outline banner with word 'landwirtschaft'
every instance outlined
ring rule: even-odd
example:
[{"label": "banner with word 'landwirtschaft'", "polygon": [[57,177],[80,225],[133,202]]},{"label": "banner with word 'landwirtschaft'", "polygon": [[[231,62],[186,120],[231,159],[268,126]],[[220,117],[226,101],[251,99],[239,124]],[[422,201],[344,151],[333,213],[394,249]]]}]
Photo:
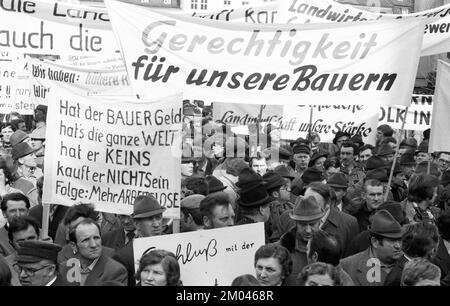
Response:
[{"label": "banner with word 'landwirtschaft'", "polygon": [[315,133],[318,133],[322,142],[332,142],[336,133],[340,131],[347,132],[353,135],[357,134],[362,136],[364,143],[375,144],[376,132],[378,121],[378,113],[379,107],[376,105],[324,105],[310,106],[300,105],[296,106],[266,105],[258,105],[234,103],[213,103],[213,119],[232,126],[244,126],[258,122],[260,117],[262,123],[266,124],[270,123],[276,127],[281,129],[281,139],[296,139],[300,137],[305,138],[310,130]]},{"label": "banner with word 'landwirtschaft'", "polygon": [[277,23],[348,23],[367,21],[406,20],[411,20],[419,18],[426,18],[427,22],[424,33],[424,37],[421,52],[422,56],[444,53],[450,51],[450,4],[424,11],[410,14],[387,14],[375,13],[359,9],[352,6],[343,4],[330,0],[284,0],[279,2],[279,6],[277,14]]},{"label": "banner with word 'landwirtschaft'", "polygon": [[433,108],[433,96],[429,95],[413,95],[411,104],[408,108],[408,113],[406,116],[406,107],[397,106],[387,107],[381,107],[380,111],[379,124],[387,124],[396,129],[401,129],[403,121],[406,119],[404,129],[407,130],[423,131],[430,128]]},{"label": "banner with word 'landwirtschaft'", "polygon": [[48,0],[28,0],[24,1],[6,0],[0,2],[0,50],[6,50],[25,53],[38,54],[57,54],[62,55],[66,54],[83,55],[101,55],[117,53],[119,49],[112,31],[107,10],[103,8]]},{"label": "banner with word 'landwirtschaft'", "polygon": [[425,21],[418,19],[399,22],[377,22],[354,24],[267,25],[263,24],[242,24],[179,16],[121,2],[105,0],[114,31],[120,43],[132,87],[136,94],[150,93],[154,96],[163,96],[170,91],[182,91],[185,99],[198,99],[206,101],[263,104],[347,105],[354,104],[409,105],[416,74]]},{"label": "banner with word 'landwirtschaft'", "polygon": [[79,202],[87,202],[94,203],[97,210],[111,213],[131,214],[135,197],[139,195],[151,194],[167,209],[163,215],[167,217],[179,218],[181,158],[181,137],[182,99],[181,95],[172,96],[156,101],[145,100],[139,101],[124,98],[110,99],[77,95],[66,89],[53,87],[49,99],[47,122],[52,122],[52,128],[46,128],[45,179],[43,202],[70,206]]},{"label": "banner with word 'landwirtschaft'", "polygon": [[257,222],[259,223],[214,229],[203,230],[185,233],[175,234],[168,236],[156,236],[144,238],[138,238],[133,241],[133,247],[135,263],[135,271],[138,271],[138,263],[141,259],[143,254],[147,253],[154,249],[162,249],[172,252],[176,257],[180,266],[180,279],[184,286],[230,286],[233,280],[238,276],[245,274],[250,274],[254,275],[254,256],[259,247],[265,245],[264,222]]},{"label": "banner with word 'landwirtschaft'", "polygon": [[43,61],[32,59],[28,59],[28,66],[30,73],[30,87],[32,91],[31,97],[36,105],[41,104],[48,105],[47,97],[53,85],[64,87],[70,90],[81,90],[88,95],[113,95],[128,96],[132,95],[131,86],[130,88],[126,69],[118,70],[91,68],[90,66],[79,67],[68,66],[48,61]]}]

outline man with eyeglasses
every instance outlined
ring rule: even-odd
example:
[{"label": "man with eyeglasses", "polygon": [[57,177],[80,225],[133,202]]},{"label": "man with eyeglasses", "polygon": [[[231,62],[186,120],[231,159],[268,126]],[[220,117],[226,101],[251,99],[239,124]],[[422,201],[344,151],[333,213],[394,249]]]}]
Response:
[{"label": "man with eyeglasses", "polygon": [[18,273],[20,282],[22,286],[62,286],[66,285],[62,277],[58,274],[57,258],[58,252],[62,249],[59,245],[47,242],[39,241],[24,241],[19,243],[20,247],[16,258],[17,262],[14,266],[15,271]]},{"label": "man with eyeglasses", "polygon": [[437,161],[438,167],[441,172],[442,173],[449,169],[450,165],[450,152],[439,152],[437,156]]}]

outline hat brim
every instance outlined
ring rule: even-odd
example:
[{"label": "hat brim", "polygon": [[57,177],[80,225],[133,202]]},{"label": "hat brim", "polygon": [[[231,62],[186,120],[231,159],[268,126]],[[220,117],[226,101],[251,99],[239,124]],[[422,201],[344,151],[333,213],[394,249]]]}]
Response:
[{"label": "hat brim", "polygon": [[224,190],[228,187],[226,186],[218,188],[217,189],[209,190],[209,193],[219,192]]},{"label": "hat brim", "polygon": [[164,212],[166,210],[165,208],[161,208],[156,210],[145,212],[135,214],[134,212],[131,216],[131,217],[135,219],[139,219],[151,217],[159,214]]},{"label": "hat brim", "polygon": [[15,159],[18,160],[16,159],[22,158],[28,155],[36,152],[38,150],[36,149],[35,149],[30,146],[29,148],[31,149],[27,150],[19,155],[18,156],[17,155]]},{"label": "hat brim", "polygon": [[239,205],[241,206],[248,207],[257,206],[261,206],[269,203],[273,201],[273,199],[271,197],[267,196],[266,198],[253,202],[248,202],[248,203],[240,201],[239,200]]},{"label": "hat brim", "polygon": [[15,260],[19,263],[34,263],[39,262],[46,259],[38,257],[29,255],[16,255]]},{"label": "hat brim", "polygon": [[383,233],[377,232],[369,228],[369,232],[373,234],[379,235],[380,236],[388,238],[392,238],[396,239],[401,238],[403,234],[403,230],[399,232],[395,233]]},{"label": "hat brim", "polygon": [[324,216],[326,212],[309,216],[302,216],[296,215],[291,212],[289,215],[292,220],[299,221],[303,221],[307,222],[312,221],[319,220]]},{"label": "hat brim", "polygon": [[347,189],[348,187],[349,186],[345,185],[331,184],[327,183],[326,185],[327,185],[331,187],[340,188],[345,189],[343,188]]}]

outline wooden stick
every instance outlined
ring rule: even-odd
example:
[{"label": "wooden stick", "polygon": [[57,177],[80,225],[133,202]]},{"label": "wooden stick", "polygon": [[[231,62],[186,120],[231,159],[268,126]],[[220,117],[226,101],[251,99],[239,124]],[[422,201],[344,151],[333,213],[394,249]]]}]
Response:
[{"label": "wooden stick", "polygon": [[41,239],[45,239],[49,237],[48,235],[49,223],[49,219],[50,205],[52,204],[41,204],[43,205],[42,222]]},{"label": "wooden stick", "polygon": [[402,123],[401,129],[399,132],[397,136],[397,144],[391,169],[390,172],[387,188],[384,198],[385,203],[386,202],[391,188],[391,184],[393,176],[393,172],[397,161],[398,153],[399,155],[400,142],[401,136],[404,130],[405,125],[408,112],[408,106],[407,108],[406,106],[404,119]]},{"label": "wooden stick", "polygon": [[173,219],[173,233],[180,233],[180,219]]},{"label": "wooden stick", "polygon": [[311,104],[310,109],[310,113],[309,128],[308,137],[306,137],[310,139],[311,138],[312,130],[313,113],[313,108]]}]

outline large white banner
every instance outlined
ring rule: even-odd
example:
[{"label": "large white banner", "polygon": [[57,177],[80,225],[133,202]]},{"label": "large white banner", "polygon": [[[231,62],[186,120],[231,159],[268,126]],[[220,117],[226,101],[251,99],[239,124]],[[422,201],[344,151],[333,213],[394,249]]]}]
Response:
[{"label": "large white banner", "polygon": [[[319,134],[322,142],[331,142],[338,131],[349,132],[352,136],[356,134],[361,135],[365,143],[375,144],[376,131],[378,123],[378,107],[367,105],[329,105],[307,106],[303,105],[295,106],[266,105],[258,106],[260,105],[233,103],[213,103],[213,119],[219,121],[231,126],[243,126],[255,123],[259,121],[264,125],[271,123],[275,126],[281,128],[281,137],[284,139],[297,139],[299,136],[305,138],[310,130]],[[261,120],[258,119],[261,114]]]},{"label": "large white banner", "polygon": [[351,5],[346,5],[330,0],[280,0],[277,16],[277,22],[282,23],[347,23],[379,20],[377,21],[396,20],[412,20],[421,17],[427,18],[427,24],[425,28],[421,54],[423,56],[449,52],[450,50],[450,4],[445,5],[440,7],[417,13],[403,15],[374,13],[356,8]]},{"label": "large white banner", "polygon": [[185,99],[200,99],[206,101],[285,104],[334,104],[339,105],[358,104],[409,105],[414,84],[425,22],[419,19],[397,22],[392,21],[354,24],[266,25],[237,24],[173,15],[130,4],[106,0],[113,27],[120,44],[132,86],[136,94],[150,92],[156,96],[163,96],[169,91],[183,91]]},{"label": "large white banner", "polygon": [[431,129],[429,145],[429,152],[444,151],[450,151],[450,138],[449,134],[450,128],[450,90],[449,86],[450,82],[450,64],[439,59],[437,69],[437,74],[434,99],[433,108],[433,113],[434,115],[431,122]]},{"label": "large white banner", "polygon": [[406,116],[406,121],[404,129],[407,130],[423,131],[430,128],[432,115],[433,103],[433,96],[429,95],[412,95],[411,105],[408,108],[408,114],[406,115],[406,107],[399,106],[383,107],[380,108],[379,124],[387,124],[396,129],[401,129],[403,121],[404,121]]},{"label": "large white banner", "polygon": [[153,194],[160,204],[166,207],[165,216],[179,218],[181,158],[181,138],[182,98],[180,94],[156,101],[145,100],[139,101],[122,97],[114,99],[77,95],[65,88],[53,86],[49,98],[47,121],[53,124],[46,130],[44,203],[60,204],[69,206],[79,202],[90,202],[95,204],[97,210],[113,213],[131,214],[135,197],[144,194]]},{"label": "large white banner", "polygon": [[245,274],[250,274],[255,275],[254,260],[254,255],[258,248],[265,245],[264,226],[263,222],[253,224],[175,234],[168,236],[157,236],[145,238],[138,238],[133,241],[134,257],[136,261],[136,271],[138,271],[138,262],[144,253],[153,249],[163,249],[174,253],[178,260],[180,267],[181,280],[185,286],[230,286],[233,280],[238,276]]},{"label": "large white banner", "polygon": [[84,6],[76,4],[47,0],[28,0],[24,1],[10,0],[0,1],[0,50],[6,50],[25,53],[40,54],[59,54],[88,55],[94,56],[117,53],[119,49],[111,29],[107,10],[105,8]]},{"label": "large white banner", "polygon": [[30,73],[30,81],[31,97],[36,105],[41,104],[48,105],[48,96],[54,84],[58,87],[63,87],[69,90],[82,91],[89,95],[100,95],[104,96],[108,95],[131,96],[132,92],[128,79],[127,73],[125,69],[115,69],[105,68],[101,69],[98,65],[79,65],[79,67],[70,66],[59,64],[54,62],[29,59],[28,66]]}]

